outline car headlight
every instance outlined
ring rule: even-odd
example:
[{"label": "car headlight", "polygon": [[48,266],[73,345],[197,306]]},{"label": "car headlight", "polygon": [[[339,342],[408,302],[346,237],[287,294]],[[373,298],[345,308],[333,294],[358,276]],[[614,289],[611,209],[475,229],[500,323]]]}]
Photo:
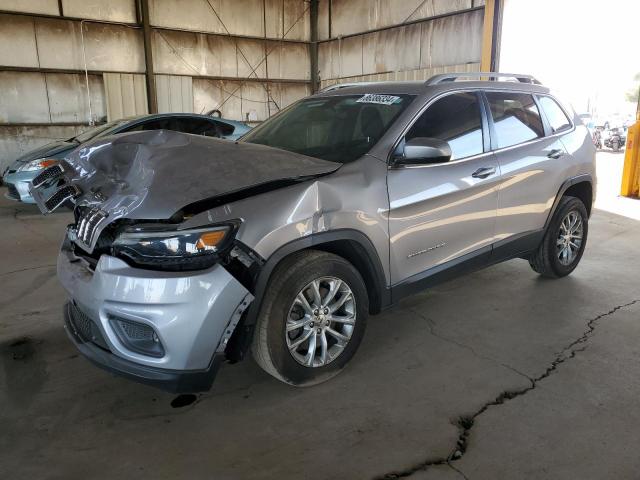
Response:
[{"label": "car headlight", "polygon": [[234,227],[230,225],[217,226],[185,230],[167,230],[165,226],[136,226],[128,228],[116,238],[112,245],[113,255],[125,258],[134,264],[146,268],[150,268],[174,270],[197,270],[211,267],[218,259],[218,253],[228,245]]},{"label": "car headlight", "polygon": [[17,171],[20,172],[35,171],[43,169],[58,163],[58,160],[54,159],[46,158],[41,158],[39,159],[33,160],[25,163],[19,167],[18,167]]}]

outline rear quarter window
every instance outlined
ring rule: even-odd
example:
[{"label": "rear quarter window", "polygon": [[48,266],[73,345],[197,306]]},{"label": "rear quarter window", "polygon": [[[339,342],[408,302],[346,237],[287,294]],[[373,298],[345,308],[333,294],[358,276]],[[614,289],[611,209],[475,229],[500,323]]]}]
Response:
[{"label": "rear quarter window", "polygon": [[553,98],[545,96],[538,97],[538,99],[541,107],[554,133],[562,132],[571,128],[572,126],[571,122],[563,110]]}]

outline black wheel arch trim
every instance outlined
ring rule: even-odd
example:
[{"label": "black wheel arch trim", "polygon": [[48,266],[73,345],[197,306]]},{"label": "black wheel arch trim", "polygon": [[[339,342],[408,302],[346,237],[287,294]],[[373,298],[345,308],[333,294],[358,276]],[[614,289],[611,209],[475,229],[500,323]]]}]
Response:
[{"label": "black wheel arch trim", "polygon": [[[265,262],[261,269],[255,284],[254,299],[249,309],[248,316],[255,320],[265,291],[269,280],[276,266],[286,257],[296,252],[340,241],[349,241],[354,242],[361,247],[368,258],[371,268],[370,273],[375,283],[373,287],[381,291],[388,290],[386,278],[379,255],[370,239],[362,232],[352,229],[337,229],[324,232],[320,232],[290,241],[276,250]],[[381,296],[381,306],[385,306],[384,295]]]},{"label": "black wheel arch trim", "polygon": [[348,241],[353,242],[361,248],[368,261],[369,275],[373,280],[374,285],[367,285],[369,291],[373,291],[377,294],[372,303],[370,310],[374,313],[391,305],[391,291],[388,285],[380,257],[371,240],[362,232],[352,229],[338,229],[330,231],[320,232],[293,240],[282,246],[269,256],[261,267],[255,282],[253,294],[255,298],[249,307],[243,320],[242,329],[235,330],[243,337],[238,346],[240,350],[234,354],[234,359],[239,360],[248,351],[257,319],[268,283],[277,265],[288,256],[299,251],[330,244],[341,241]]},{"label": "black wheel arch trim", "polygon": [[[591,185],[592,191],[592,204],[595,199],[593,188],[593,177],[589,174],[581,174],[565,180],[560,187],[553,204],[550,210],[544,225],[545,232],[556,211],[561,199],[570,187],[579,183],[587,182]],[[592,205],[585,205],[589,213],[592,211]]]}]

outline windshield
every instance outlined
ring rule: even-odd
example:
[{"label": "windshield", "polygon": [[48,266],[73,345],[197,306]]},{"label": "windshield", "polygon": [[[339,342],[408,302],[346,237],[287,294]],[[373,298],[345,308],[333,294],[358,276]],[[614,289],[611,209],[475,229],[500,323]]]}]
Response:
[{"label": "windshield", "polygon": [[410,104],[414,97],[410,95],[389,95],[367,94],[365,95],[349,95],[326,97],[312,97],[300,101],[253,129],[242,138],[243,142],[262,144],[305,155],[335,162],[346,163],[353,161],[370,151],[406,107]]},{"label": "windshield", "polygon": [[88,141],[100,135],[106,135],[110,133],[118,127],[127,122],[126,120],[119,120],[110,122],[96,127],[88,130],[73,138],[71,140],[79,143],[83,143]]}]

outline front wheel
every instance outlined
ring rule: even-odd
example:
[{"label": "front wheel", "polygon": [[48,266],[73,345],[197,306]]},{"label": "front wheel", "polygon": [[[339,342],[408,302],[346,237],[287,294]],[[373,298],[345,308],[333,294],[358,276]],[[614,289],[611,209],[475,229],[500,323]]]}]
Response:
[{"label": "front wheel", "polygon": [[543,276],[550,278],[559,278],[570,274],[577,266],[583,254],[587,239],[588,229],[588,215],[584,203],[576,197],[566,196],[561,199],[548,227],[542,242],[536,251],[529,260],[532,269]]},{"label": "front wheel", "polygon": [[283,261],[276,269],[267,288],[253,338],[252,352],[256,361],[265,371],[281,381],[297,386],[309,386],[323,382],[338,374],[354,355],[363,337],[368,315],[368,296],[363,280],[358,271],[347,261],[341,257],[325,252],[309,250],[295,254]]}]

